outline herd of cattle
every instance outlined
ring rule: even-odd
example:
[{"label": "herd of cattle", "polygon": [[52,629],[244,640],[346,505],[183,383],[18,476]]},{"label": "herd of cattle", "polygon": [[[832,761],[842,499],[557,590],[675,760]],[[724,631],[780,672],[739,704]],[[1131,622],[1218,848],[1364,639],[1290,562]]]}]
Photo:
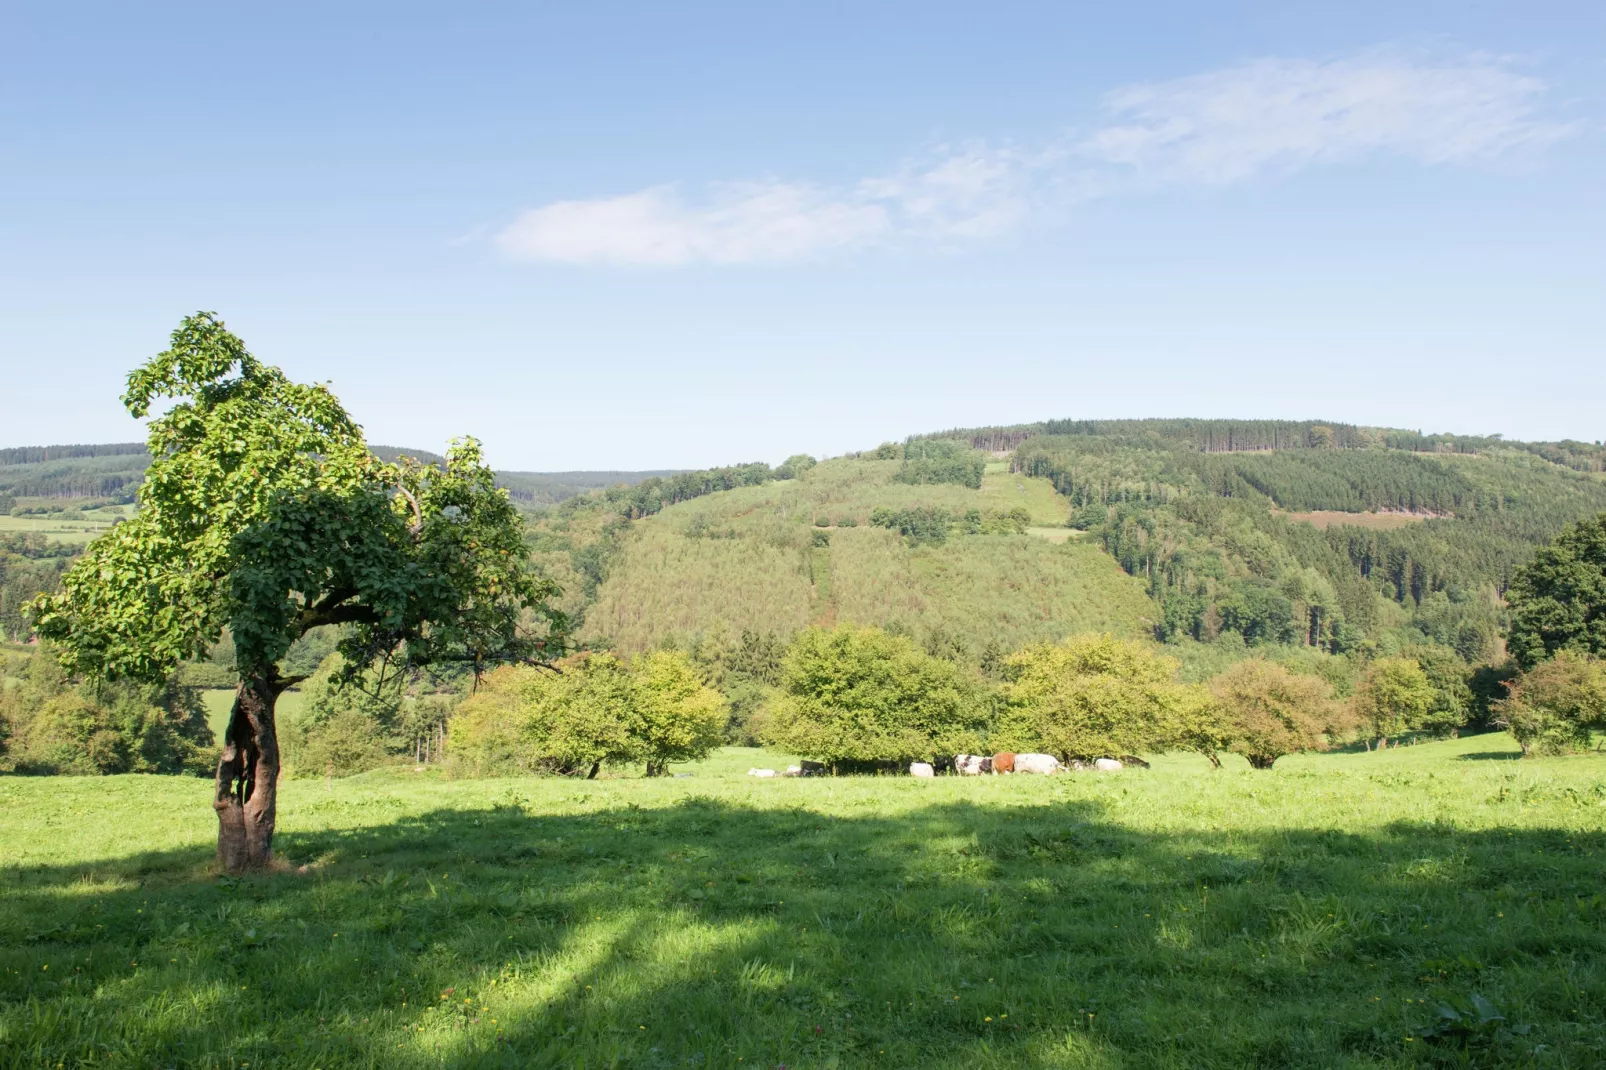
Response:
[{"label": "herd of cattle", "polygon": [[[1050,754],[1001,752],[990,756],[961,754],[955,756],[950,768],[958,775],[1009,774],[1028,774],[1051,775],[1066,769],[1078,771],[1091,768],[1100,771],[1120,771],[1123,767],[1123,762],[1109,758],[1099,758],[1090,763],[1074,761],[1067,764]],[[777,773],[774,769],[750,768],[747,775],[761,778],[822,776],[830,771],[824,763],[804,760],[801,764],[788,767],[784,773]],[[907,771],[915,778],[933,778],[939,770],[934,763],[912,762]]]}]

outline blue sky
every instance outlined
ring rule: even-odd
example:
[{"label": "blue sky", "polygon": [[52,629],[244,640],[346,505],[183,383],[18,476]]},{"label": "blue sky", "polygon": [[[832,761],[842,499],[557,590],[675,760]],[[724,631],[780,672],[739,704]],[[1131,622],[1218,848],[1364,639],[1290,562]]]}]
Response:
[{"label": "blue sky", "polygon": [[1606,152],[1606,4],[1460,3],[1237,4],[527,4],[13,4],[0,45],[0,445],[141,438],[117,401],[123,377],[191,310],[216,309],[259,355],[302,379],[330,380],[374,441],[435,449],[455,433],[481,436],[497,467],[528,469],[684,467],[862,448],[918,430],[1062,417],[1207,415],[1328,419],[1529,438],[1606,438]]}]

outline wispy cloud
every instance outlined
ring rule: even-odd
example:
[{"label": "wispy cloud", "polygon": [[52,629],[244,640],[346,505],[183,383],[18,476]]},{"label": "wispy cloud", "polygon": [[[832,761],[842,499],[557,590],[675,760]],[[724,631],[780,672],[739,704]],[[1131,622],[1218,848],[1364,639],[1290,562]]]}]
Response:
[{"label": "wispy cloud", "polygon": [[1331,61],[1268,59],[1177,80],[1122,88],[1105,95],[1102,108],[1112,120],[1079,143],[1080,154],[1093,161],[1129,167],[1148,180],[1229,183],[1275,168],[1288,169],[1368,155],[1392,153],[1432,165],[1491,157],[1525,146],[1546,144],[1566,135],[1570,127],[1543,117],[1539,109],[1546,86],[1540,79],[1519,74],[1499,59],[1475,55],[1440,63],[1394,50],[1376,50],[1353,57]]},{"label": "wispy cloud", "polygon": [[523,213],[496,235],[498,246],[515,259],[573,263],[672,266],[699,262],[722,264],[789,261],[878,245],[947,244],[1007,234],[1043,208],[1167,184],[1226,184],[1324,163],[1390,153],[1429,165],[1478,160],[1554,142],[1572,129],[1543,113],[1546,84],[1498,58],[1475,54],[1447,58],[1380,49],[1337,60],[1264,59],[1176,80],[1122,87],[1102,98],[1098,122],[1034,150],[982,145],[937,149],[891,173],[837,187],[774,180],[715,184],[691,193],[671,184],[615,197],[555,202]]}]

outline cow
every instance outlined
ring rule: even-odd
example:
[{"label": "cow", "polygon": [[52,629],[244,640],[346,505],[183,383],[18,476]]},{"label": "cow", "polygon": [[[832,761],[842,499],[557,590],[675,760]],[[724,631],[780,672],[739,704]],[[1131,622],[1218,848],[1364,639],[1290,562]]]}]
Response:
[{"label": "cow", "polygon": [[1016,755],[1011,752],[1001,752],[992,756],[991,762],[992,772],[1000,774],[1010,774],[1015,772],[1015,765]]},{"label": "cow", "polygon": [[929,763],[923,762],[915,762],[910,764],[909,771],[911,776],[918,778],[933,778],[935,775],[934,767]]},{"label": "cow", "polygon": [[760,778],[773,778],[777,775],[775,770],[766,768],[762,769],[758,768],[749,768],[747,775]]},{"label": "cow", "polygon": [[1035,753],[1031,754],[1018,754],[1014,756],[1014,769],[1016,773],[1049,775],[1058,772],[1061,766],[1059,760],[1051,755]]},{"label": "cow", "polygon": [[959,775],[978,775],[992,771],[992,759],[986,756],[962,754],[955,756],[954,765]]},{"label": "cow", "polygon": [[1093,765],[1096,770],[1105,772],[1114,771],[1119,771],[1124,767],[1121,761],[1109,758],[1099,758],[1094,761]]},{"label": "cow", "polygon": [[807,760],[802,760],[800,775],[805,777],[814,776],[824,776],[827,772],[827,766],[822,762]]}]

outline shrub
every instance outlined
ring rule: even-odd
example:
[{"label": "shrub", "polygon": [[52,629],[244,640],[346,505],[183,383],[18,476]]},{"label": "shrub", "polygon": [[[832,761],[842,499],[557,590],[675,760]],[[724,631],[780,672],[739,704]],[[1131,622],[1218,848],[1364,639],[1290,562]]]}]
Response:
[{"label": "shrub", "polygon": [[1591,731],[1606,731],[1606,662],[1562,649],[1555,657],[1538,665],[1509,685],[1510,697],[1492,703],[1498,724],[1512,731],[1525,753],[1554,754],[1580,750],[1588,746]]},{"label": "shrub", "polygon": [[583,654],[560,665],[558,673],[515,666],[488,674],[475,694],[460,705],[449,723],[452,754],[476,773],[519,772],[597,773],[602,765],[644,761],[649,775],[661,775],[669,762],[700,759],[721,743],[728,715],[721,695],[702,684],[688,658],[679,652],[661,651],[642,656],[629,666],[610,654]]},{"label": "shrub", "polygon": [[797,454],[788,458],[774,472],[774,478],[783,480],[800,477],[818,464],[816,458],[806,454]]},{"label": "shrub", "polygon": [[1368,727],[1381,746],[1387,746],[1388,739],[1425,727],[1439,695],[1415,658],[1392,657],[1376,660],[1368,669],[1352,701],[1354,712],[1359,722]]},{"label": "shrub", "polygon": [[1178,661],[1141,642],[1104,635],[1075,635],[1058,644],[1037,644],[1013,655],[1005,661],[1004,713],[996,734],[1002,746],[1018,750],[1042,750],[1067,760],[1132,755],[1173,745],[1183,736],[1182,721],[1201,704],[1198,688],[1175,682]]},{"label": "shrub", "polygon": [[1318,677],[1293,673],[1277,663],[1255,658],[1235,664],[1210,681],[1209,688],[1215,700],[1214,722],[1220,749],[1243,755],[1255,769],[1271,769],[1277,758],[1289,753],[1320,748],[1335,719],[1331,687]]},{"label": "shrub", "polygon": [[722,742],[727,719],[727,706],[721,694],[703,685],[689,659],[677,651],[656,651],[640,656],[631,664],[633,709],[631,732],[649,776],[664,775],[668,763],[697,760],[705,757]]},{"label": "shrub", "polygon": [[1523,668],[1531,668],[1562,649],[1603,658],[1606,654],[1606,513],[1571,526],[1515,573],[1507,595],[1512,617],[1509,642],[1512,655]]},{"label": "shrub", "polygon": [[986,711],[977,687],[952,664],[928,655],[906,637],[890,635],[876,628],[841,625],[831,631],[813,627],[800,634],[781,663],[781,692],[764,712],[763,741],[795,754],[839,765],[846,762],[897,763],[980,749],[986,725]]}]

